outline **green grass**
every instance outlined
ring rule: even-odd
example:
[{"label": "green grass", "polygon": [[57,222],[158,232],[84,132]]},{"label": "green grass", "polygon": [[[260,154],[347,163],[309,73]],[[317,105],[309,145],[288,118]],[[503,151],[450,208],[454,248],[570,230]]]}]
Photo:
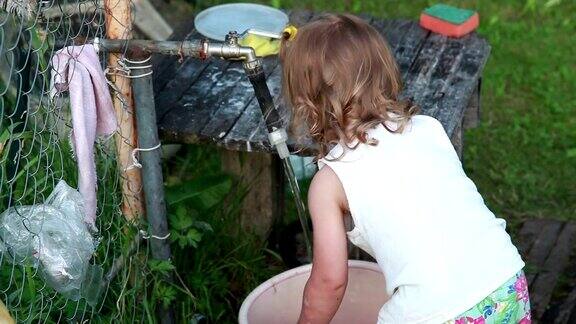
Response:
[{"label": "green grass", "polygon": [[486,15],[488,19],[481,29],[493,46],[492,55],[484,73],[483,116],[481,127],[467,133],[466,152],[467,171],[476,182],[491,207],[504,216],[516,220],[532,217],[576,219],[576,188],[573,183],[576,176],[576,118],[574,114],[576,106],[576,60],[573,54],[576,50],[576,42],[572,36],[576,31],[574,16],[567,13],[576,12],[576,3],[568,1],[555,7],[533,11],[517,6],[502,6],[502,10],[492,15]]}]

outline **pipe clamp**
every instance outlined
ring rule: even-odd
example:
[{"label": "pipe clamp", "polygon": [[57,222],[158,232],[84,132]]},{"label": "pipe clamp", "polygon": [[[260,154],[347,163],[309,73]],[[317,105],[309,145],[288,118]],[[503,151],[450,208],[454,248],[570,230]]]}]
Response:
[{"label": "pipe clamp", "polygon": [[255,59],[250,61],[246,60],[243,63],[245,70],[249,71],[253,71],[258,68],[262,66],[262,62],[261,59],[257,58]]},{"label": "pipe clamp", "polygon": [[290,153],[288,148],[286,144],[288,137],[286,132],[284,128],[279,128],[268,134],[269,142],[270,140],[271,145],[275,147],[278,154],[281,159],[285,159],[285,158],[289,157]]},{"label": "pipe clamp", "polygon": [[284,128],[280,128],[268,134],[268,136],[270,143],[274,146],[287,141],[288,137],[286,132]]}]

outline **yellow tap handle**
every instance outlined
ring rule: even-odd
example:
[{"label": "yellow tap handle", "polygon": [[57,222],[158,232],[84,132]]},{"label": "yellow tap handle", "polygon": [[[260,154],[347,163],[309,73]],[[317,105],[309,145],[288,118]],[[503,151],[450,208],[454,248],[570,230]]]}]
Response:
[{"label": "yellow tap handle", "polygon": [[[280,40],[252,34],[249,34],[239,40],[239,44],[243,46],[248,46],[253,48],[256,52],[256,56],[261,57],[278,54],[280,47]],[[282,36],[285,37],[287,36],[287,40],[293,40],[296,35],[297,31],[296,26],[288,25],[282,32]]]},{"label": "yellow tap handle", "polygon": [[287,33],[288,37],[287,40],[291,41],[292,40],[296,37],[297,32],[297,28],[296,27],[292,25],[288,25],[283,31],[283,35],[286,35]]}]

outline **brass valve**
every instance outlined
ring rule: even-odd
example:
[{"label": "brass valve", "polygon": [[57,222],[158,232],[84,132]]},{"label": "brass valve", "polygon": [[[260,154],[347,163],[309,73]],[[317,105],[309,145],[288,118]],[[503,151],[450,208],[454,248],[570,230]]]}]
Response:
[{"label": "brass valve", "polygon": [[238,40],[240,36],[236,31],[230,31],[225,37],[225,42],[229,44],[227,45],[234,46],[238,46]]}]

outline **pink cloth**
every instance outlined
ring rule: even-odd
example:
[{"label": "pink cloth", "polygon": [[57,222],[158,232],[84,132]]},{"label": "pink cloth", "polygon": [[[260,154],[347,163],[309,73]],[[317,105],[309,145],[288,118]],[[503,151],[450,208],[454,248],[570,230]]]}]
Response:
[{"label": "pink cloth", "polygon": [[101,67],[97,53],[92,45],[66,47],[56,52],[51,61],[52,65],[51,97],[64,91],[68,90],[70,99],[73,130],[71,134],[71,141],[78,165],[78,189],[84,199],[85,207],[85,221],[92,229],[96,230],[95,222],[96,216],[96,173],[94,157],[94,144],[97,136],[103,136],[110,135],[116,131],[117,127],[116,115],[104,73]]}]

